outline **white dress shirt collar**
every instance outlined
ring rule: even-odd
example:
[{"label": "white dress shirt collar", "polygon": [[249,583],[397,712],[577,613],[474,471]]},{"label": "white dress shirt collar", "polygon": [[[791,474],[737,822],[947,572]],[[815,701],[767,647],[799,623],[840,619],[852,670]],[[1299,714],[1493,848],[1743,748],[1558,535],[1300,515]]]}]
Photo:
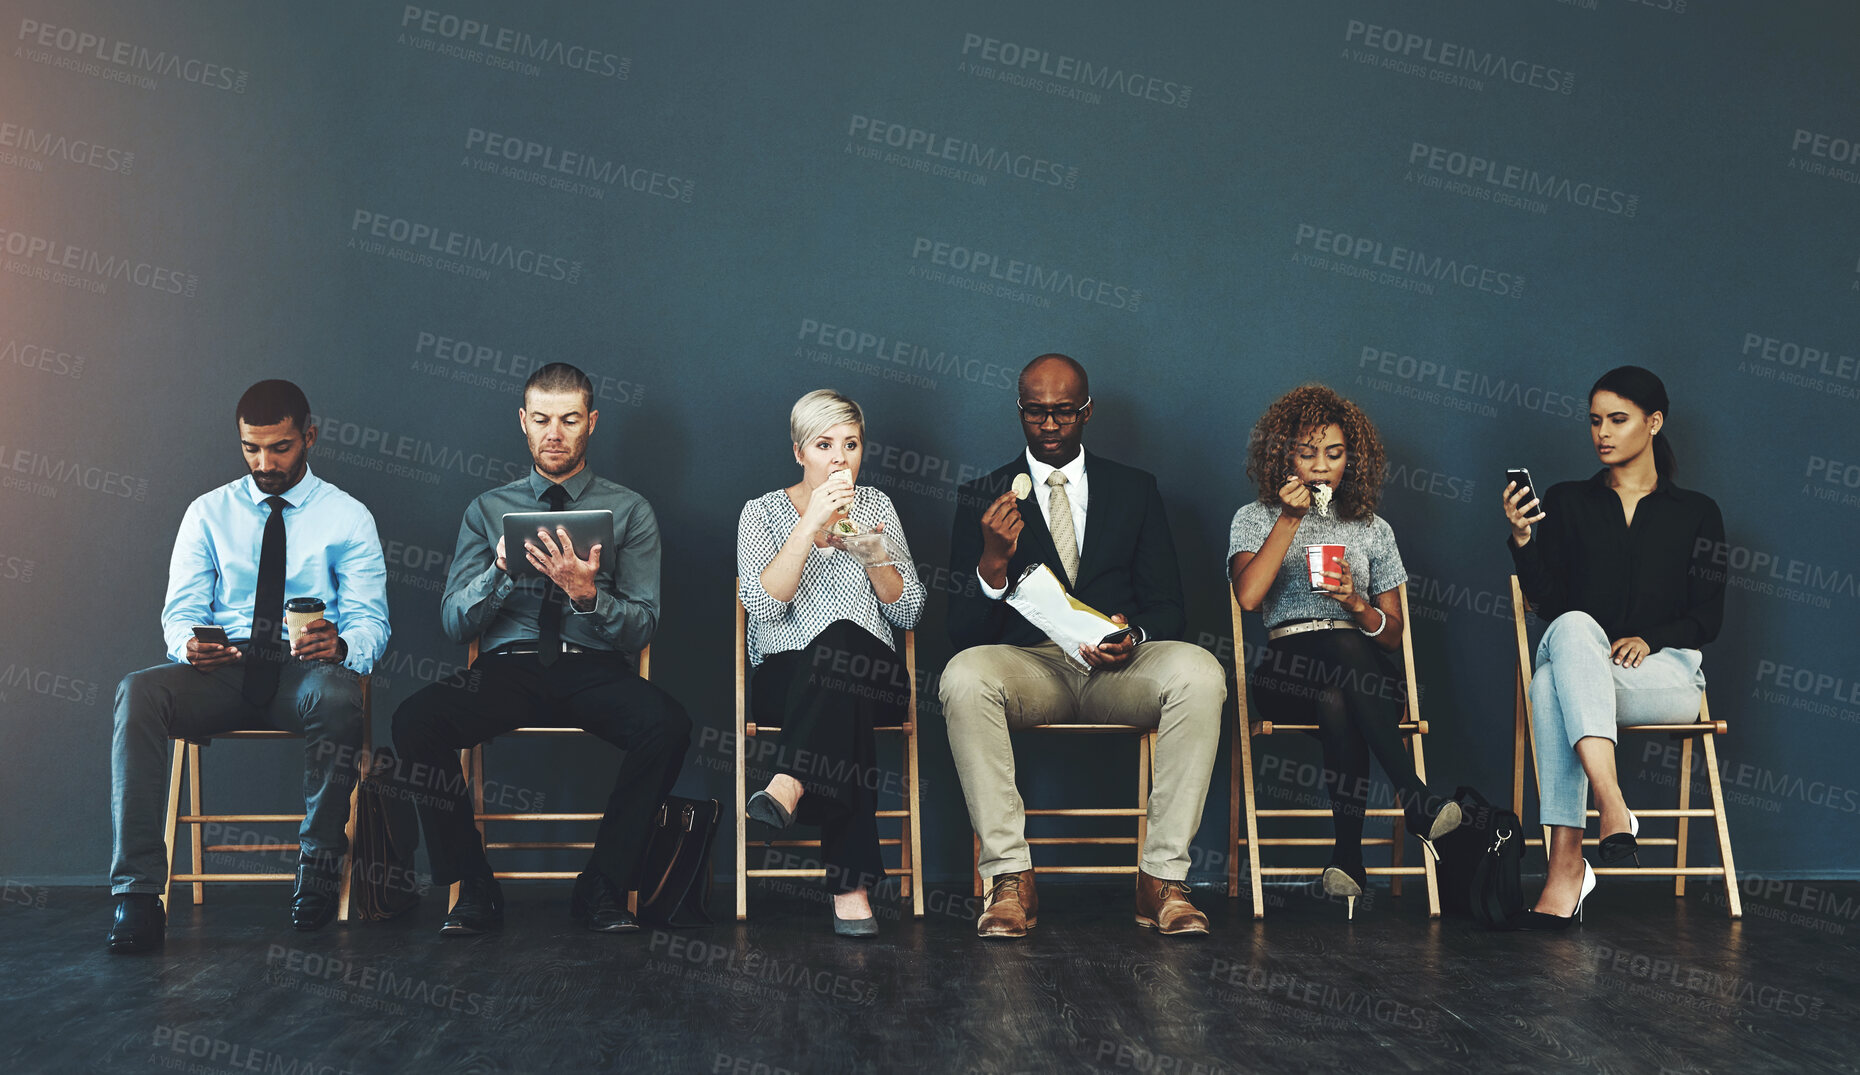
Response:
[{"label": "white dress shirt collar", "polygon": [[[1085,454],[1082,448],[1070,462],[1056,468],[1038,461],[1031,454],[1030,449],[1025,451],[1025,456],[1036,491],[1044,490],[1049,476],[1054,470],[1058,470],[1066,475],[1069,487],[1083,486],[1085,482]],[[1069,496],[1073,494],[1069,488]]]}]

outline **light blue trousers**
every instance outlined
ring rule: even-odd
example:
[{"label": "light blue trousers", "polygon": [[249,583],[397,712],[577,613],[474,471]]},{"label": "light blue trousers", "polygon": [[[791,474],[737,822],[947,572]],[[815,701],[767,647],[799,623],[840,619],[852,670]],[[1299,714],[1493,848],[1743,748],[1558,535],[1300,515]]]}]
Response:
[{"label": "light blue trousers", "polygon": [[1574,748],[1577,741],[1590,735],[1616,741],[1616,725],[1688,723],[1697,719],[1704,686],[1699,650],[1668,647],[1648,655],[1638,667],[1622,667],[1610,661],[1611,642],[1594,617],[1579,611],[1560,615],[1550,624],[1539,643],[1530,694],[1542,824],[1585,829],[1589,783]]}]

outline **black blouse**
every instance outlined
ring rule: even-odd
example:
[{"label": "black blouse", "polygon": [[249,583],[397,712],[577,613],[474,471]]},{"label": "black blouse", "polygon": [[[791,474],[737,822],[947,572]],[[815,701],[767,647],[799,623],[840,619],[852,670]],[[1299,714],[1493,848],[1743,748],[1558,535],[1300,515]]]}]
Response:
[{"label": "black blouse", "polygon": [[1542,498],[1543,519],[1530,542],[1520,549],[1507,540],[1522,592],[1546,622],[1568,611],[1584,611],[1596,619],[1611,640],[1639,636],[1656,652],[1666,647],[1697,648],[1715,639],[1722,624],[1726,572],[1711,561],[1722,558],[1724,531],[1720,509],[1708,495],[1677,487],[1665,478],[1637,504],[1632,525],[1628,525],[1620,498],[1607,482],[1606,467],[1588,480],[1558,483]]}]

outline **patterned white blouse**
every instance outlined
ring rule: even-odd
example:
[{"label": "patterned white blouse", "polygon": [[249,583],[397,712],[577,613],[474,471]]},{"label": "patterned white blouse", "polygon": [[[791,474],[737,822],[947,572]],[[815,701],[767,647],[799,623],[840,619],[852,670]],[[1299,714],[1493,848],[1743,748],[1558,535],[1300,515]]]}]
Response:
[{"label": "patterned white blouse", "polygon": [[925,603],[925,593],[892,502],[880,489],[858,485],[848,515],[866,531],[883,524],[904,585],[900,597],[889,605],[880,602],[859,560],[842,550],[815,547],[809,552],[795,596],[788,602],[777,601],[763,587],[760,577],[800,519],[785,491],[778,489],[746,502],[739,520],[738,550],[739,596],[748,614],[748,652],[752,665],[758,666],[767,655],[802,649],[830,623],[843,618],[858,624],[895,651],[892,628],[913,629]]}]

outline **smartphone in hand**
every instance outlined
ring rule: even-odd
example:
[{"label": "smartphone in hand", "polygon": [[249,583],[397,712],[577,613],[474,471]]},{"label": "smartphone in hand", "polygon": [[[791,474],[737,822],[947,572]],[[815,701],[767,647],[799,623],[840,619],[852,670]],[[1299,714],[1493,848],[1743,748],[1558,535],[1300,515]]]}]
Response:
[{"label": "smartphone in hand", "polygon": [[1528,505],[1536,496],[1530,473],[1526,468],[1511,468],[1506,471],[1507,482],[1515,485],[1519,489],[1526,490],[1526,495],[1515,500],[1521,506]]},{"label": "smartphone in hand", "polygon": [[215,625],[196,625],[191,628],[195,637],[199,642],[224,646],[232,645],[230,640],[222,627]]}]

